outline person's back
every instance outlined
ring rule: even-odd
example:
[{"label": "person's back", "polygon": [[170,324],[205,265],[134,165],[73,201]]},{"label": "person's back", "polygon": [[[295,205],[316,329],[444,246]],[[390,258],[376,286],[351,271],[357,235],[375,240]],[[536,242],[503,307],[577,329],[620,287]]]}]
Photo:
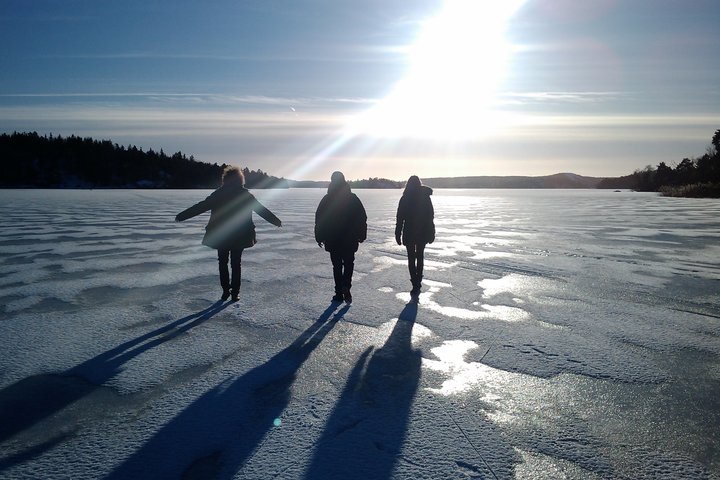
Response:
[{"label": "person's back", "polygon": [[402,226],[402,243],[406,245],[421,244],[431,243],[434,239],[435,230],[434,225],[434,209],[430,197],[433,193],[431,188],[423,185],[405,191],[399,202],[398,211],[398,224]]},{"label": "person's back", "polygon": [[406,246],[408,257],[408,265],[412,286],[411,295],[416,298],[419,294],[423,277],[424,257],[424,250],[427,243],[431,243],[435,240],[434,210],[431,199],[432,189],[423,185],[418,177],[414,175],[409,178],[404,192],[398,205],[395,235],[397,244]]},{"label": "person's back", "polygon": [[328,192],[319,204],[316,214],[316,241],[323,243],[327,251],[339,250],[357,252],[359,241],[365,240],[366,230],[366,215],[362,204],[357,196],[353,194],[347,183],[331,184]]},{"label": "person's back", "polygon": [[229,183],[218,188],[209,198],[211,205],[211,215],[206,228],[206,235],[202,243],[215,248],[230,248],[241,245],[245,248],[252,246],[255,240],[255,227],[252,217],[253,210],[257,208],[254,196],[240,183]]},{"label": "person's back", "polygon": [[315,239],[319,246],[324,247],[330,254],[333,267],[333,273],[335,284],[335,294],[333,301],[345,301],[349,303],[353,300],[350,291],[354,266],[354,253],[358,250],[359,244],[366,239],[367,231],[367,216],[362,203],[356,195],[352,193],[350,188],[341,172],[333,172],[328,192],[319,203],[316,213],[315,222]]}]

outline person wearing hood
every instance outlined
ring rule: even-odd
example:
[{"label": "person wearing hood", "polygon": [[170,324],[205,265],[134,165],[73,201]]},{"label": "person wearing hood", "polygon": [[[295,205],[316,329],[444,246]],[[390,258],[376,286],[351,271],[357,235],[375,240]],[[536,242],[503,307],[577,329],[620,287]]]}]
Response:
[{"label": "person wearing hood", "polygon": [[366,239],[367,233],[367,216],[363,204],[357,196],[352,193],[349,185],[341,172],[337,171],[332,174],[327,193],[320,202],[316,211],[315,220],[315,239],[319,246],[325,248],[330,254],[333,267],[333,274],[335,285],[335,294],[331,301],[344,301],[348,303],[352,302],[351,288],[355,253],[358,249],[360,243]]},{"label": "person wearing hood", "polygon": [[[256,242],[255,226],[252,219],[253,211],[270,223],[278,227],[282,226],[281,220],[259,202],[244,186],[245,178],[239,168],[227,166],[222,175],[222,185],[204,200],[179,213],[174,219],[179,222],[194,217],[207,211],[211,212],[202,244],[218,250],[218,257],[220,281],[223,292],[221,298],[224,302],[232,295],[232,301],[237,301],[241,282],[241,258],[244,249],[252,247]],[[230,261],[232,277],[228,268],[228,261]]]},{"label": "person wearing hood", "polygon": [[404,191],[398,205],[396,221],[395,236],[397,244],[406,246],[408,257],[408,267],[412,285],[411,296],[419,295],[423,276],[424,256],[425,245],[433,242],[435,238],[434,211],[431,199],[432,189],[423,185],[418,177],[413,175],[408,180]]}]

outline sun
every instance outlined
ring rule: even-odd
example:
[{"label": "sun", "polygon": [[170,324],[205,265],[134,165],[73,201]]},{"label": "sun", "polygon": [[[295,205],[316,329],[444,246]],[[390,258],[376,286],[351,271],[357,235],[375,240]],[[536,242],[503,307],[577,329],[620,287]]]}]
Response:
[{"label": "sun", "polygon": [[379,137],[413,137],[447,140],[472,138],[482,135],[490,130],[497,119],[492,112],[497,87],[503,78],[512,46],[504,39],[508,21],[526,0],[446,0],[442,11],[424,24],[416,41],[409,50],[410,66],[404,78],[397,83],[389,95],[356,120],[355,129]]}]

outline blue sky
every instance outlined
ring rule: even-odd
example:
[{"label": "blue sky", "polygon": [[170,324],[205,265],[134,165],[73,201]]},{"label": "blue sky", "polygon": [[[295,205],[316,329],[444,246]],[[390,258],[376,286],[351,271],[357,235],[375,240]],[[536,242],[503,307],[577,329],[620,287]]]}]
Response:
[{"label": "blue sky", "polygon": [[246,0],[202,2],[155,0],[1,0],[0,5],[0,132],[22,131],[87,136],[171,153],[180,150],[203,161],[235,164],[295,179],[327,179],[333,170],[342,169],[349,178],[484,175],[543,175],[566,171],[595,176],[623,175],[650,164],[679,162],[684,157],[703,154],[720,122],[720,17],[717,0],[367,0]]}]

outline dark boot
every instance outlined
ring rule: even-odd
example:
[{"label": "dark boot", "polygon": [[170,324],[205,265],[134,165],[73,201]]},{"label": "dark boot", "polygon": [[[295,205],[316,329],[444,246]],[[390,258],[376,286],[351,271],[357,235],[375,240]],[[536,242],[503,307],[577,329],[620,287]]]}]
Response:
[{"label": "dark boot", "polygon": [[416,276],[413,278],[411,278],[411,282],[413,287],[411,291],[411,295],[419,295],[422,285],[422,276]]},{"label": "dark boot", "polygon": [[336,283],[334,289],[334,295],[332,298],[332,302],[340,302],[344,301],[343,290],[339,283]]}]

